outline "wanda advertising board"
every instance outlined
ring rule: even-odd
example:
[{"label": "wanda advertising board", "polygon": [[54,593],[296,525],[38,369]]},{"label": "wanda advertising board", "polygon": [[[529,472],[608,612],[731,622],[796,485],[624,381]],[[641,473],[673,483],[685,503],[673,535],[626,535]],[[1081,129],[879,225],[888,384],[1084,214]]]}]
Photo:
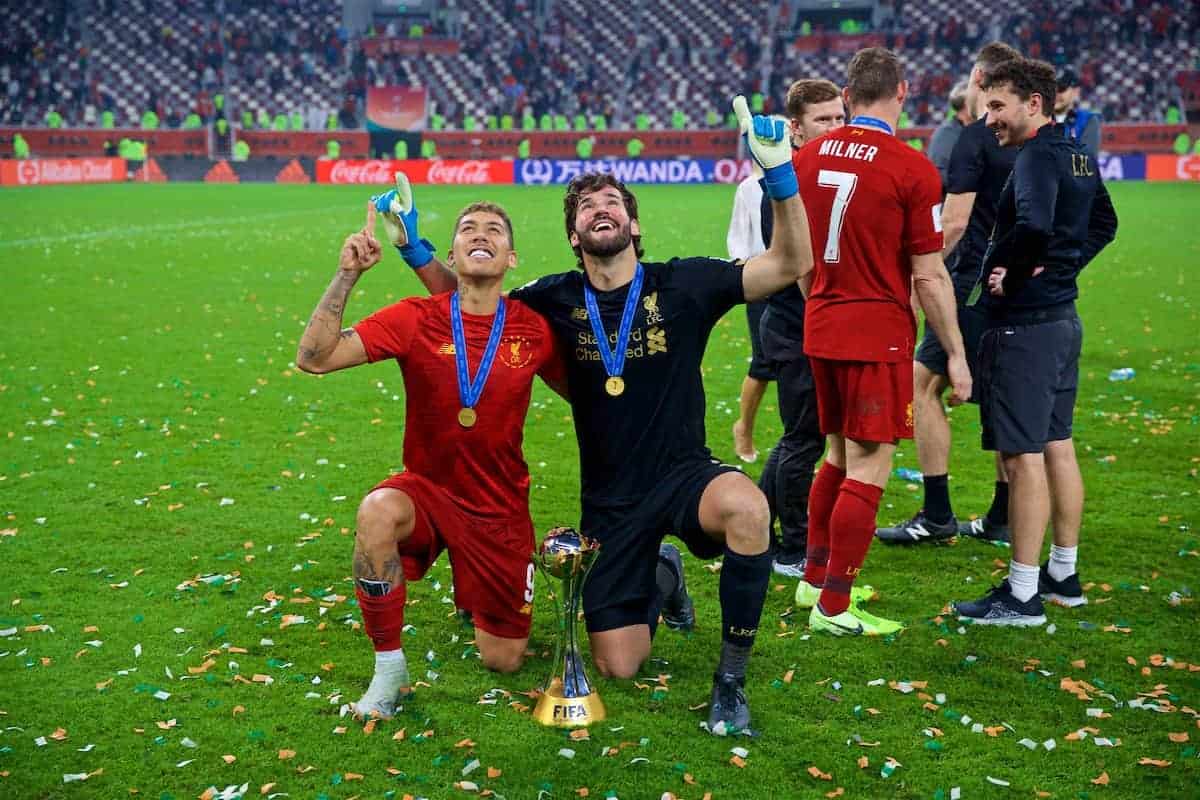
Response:
[{"label": "wanda advertising board", "polygon": [[0,161],[0,184],[7,186],[30,186],[35,185],[116,182],[127,180],[126,160],[115,158],[81,158],[77,159],[52,159],[6,160]]},{"label": "wanda advertising board", "polygon": [[377,160],[321,160],[316,163],[316,178],[319,183],[389,185],[394,184],[394,174],[398,171],[404,172],[413,184],[514,184],[514,167],[512,161],[483,160]]}]

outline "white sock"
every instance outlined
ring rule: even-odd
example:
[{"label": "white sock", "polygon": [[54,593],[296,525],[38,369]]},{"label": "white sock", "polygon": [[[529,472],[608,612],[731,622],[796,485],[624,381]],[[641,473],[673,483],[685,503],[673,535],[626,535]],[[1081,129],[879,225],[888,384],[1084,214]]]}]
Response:
[{"label": "white sock", "polygon": [[409,688],[410,682],[405,655],[402,648],[390,651],[376,652],[375,674],[362,700],[376,702],[393,700],[401,690]]},{"label": "white sock", "polygon": [[1062,547],[1052,544],[1048,566],[1048,574],[1056,581],[1062,581],[1076,572],[1076,563],[1078,546],[1068,547]]},{"label": "white sock", "polygon": [[1035,565],[1023,565],[1013,559],[1010,563],[1009,581],[1012,593],[1016,599],[1022,602],[1027,602],[1037,593],[1038,587],[1039,567]]}]

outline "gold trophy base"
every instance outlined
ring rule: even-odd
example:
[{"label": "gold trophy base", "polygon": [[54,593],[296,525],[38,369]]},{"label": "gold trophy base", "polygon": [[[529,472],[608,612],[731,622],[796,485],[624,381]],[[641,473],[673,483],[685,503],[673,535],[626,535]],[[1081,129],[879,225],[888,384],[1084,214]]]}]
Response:
[{"label": "gold trophy base", "polygon": [[584,696],[568,698],[562,695],[562,683],[556,680],[552,686],[541,694],[533,712],[534,719],[541,724],[553,727],[570,728],[585,727],[593,723],[606,720],[606,709],[598,693],[594,692]]}]

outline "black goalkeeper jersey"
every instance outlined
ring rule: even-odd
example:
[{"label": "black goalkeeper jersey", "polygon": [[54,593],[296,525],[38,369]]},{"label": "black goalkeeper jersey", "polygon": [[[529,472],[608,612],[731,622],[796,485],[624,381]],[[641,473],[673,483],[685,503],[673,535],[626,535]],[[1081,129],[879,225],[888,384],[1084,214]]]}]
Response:
[{"label": "black goalkeeper jersey", "polygon": [[[631,328],[624,368],[625,392],[613,398],[605,390],[606,372],[589,319],[584,297],[585,273],[578,271],[546,276],[509,293],[512,298],[524,302],[549,320],[566,358],[570,399],[581,460],[582,500],[586,503],[620,503],[645,495],[672,466],[691,460],[712,458],[705,442],[705,401],[701,365],[710,332],[718,320],[734,305],[744,302],[741,264],[703,257],[671,260],[665,263],[644,263],[643,285]],[[629,284],[611,291],[594,291],[611,349],[615,346],[619,324],[629,289]]]}]

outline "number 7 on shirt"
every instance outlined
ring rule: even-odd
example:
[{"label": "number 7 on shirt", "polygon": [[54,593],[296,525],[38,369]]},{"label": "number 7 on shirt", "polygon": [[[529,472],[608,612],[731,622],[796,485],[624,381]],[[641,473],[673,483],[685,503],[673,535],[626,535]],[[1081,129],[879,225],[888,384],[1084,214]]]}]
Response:
[{"label": "number 7 on shirt", "polygon": [[818,186],[835,189],[836,193],[831,209],[827,237],[822,260],[827,264],[839,263],[840,258],[840,236],[846,212],[853,195],[858,179],[857,174],[832,170],[821,169],[818,174]]}]

